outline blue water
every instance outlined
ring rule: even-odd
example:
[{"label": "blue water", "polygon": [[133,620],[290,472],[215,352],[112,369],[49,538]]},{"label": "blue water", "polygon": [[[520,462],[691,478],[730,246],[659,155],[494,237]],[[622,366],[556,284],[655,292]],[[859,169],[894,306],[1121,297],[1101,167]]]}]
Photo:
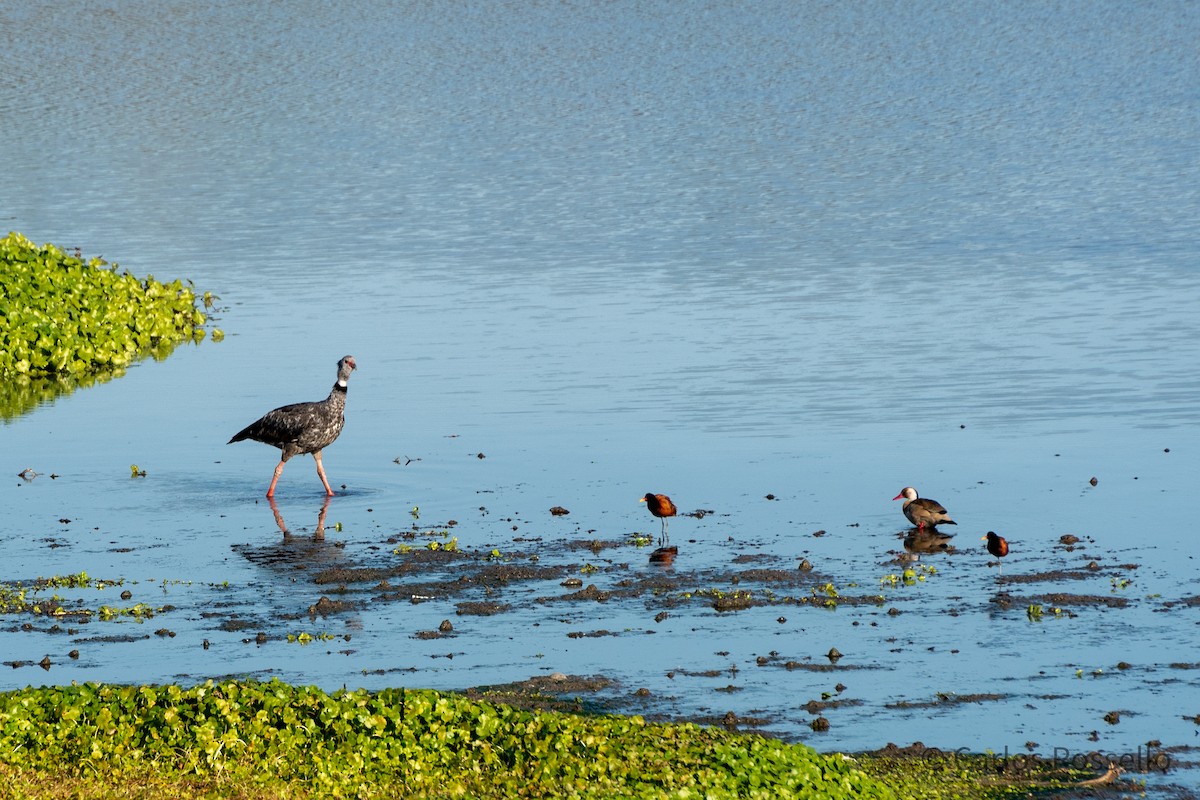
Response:
[{"label": "blue water", "polygon": [[[11,557],[3,581],[85,569],[172,597],[176,637],[88,648],[79,661],[11,671],[10,687],[47,681],[192,679],[236,672],[323,684],[473,686],[558,671],[615,676],[627,692],[645,685],[676,714],[770,711],[767,729],[832,750],[921,740],[942,746],[1132,750],[1150,739],[1190,746],[1200,702],[1194,659],[1195,609],[1162,604],[1198,595],[1191,495],[1200,393],[1199,8],[1191,3],[395,3],[346,8],[323,3],[25,2],[0,6],[0,227],[111,259],[137,274],[188,278],[219,295],[225,342],[188,348],[40,408],[0,428],[0,470],[43,472],[34,482],[0,481]],[[635,501],[649,489],[715,514],[672,524],[680,574],[710,576],[748,553],[787,569],[806,556],[846,592],[874,593],[896,565],[903,520],[890,498],[909,483],[951,508],[961,556],[924,558],[940,570],[918,586],[890,590],[887,606],[740,611],[735,621],[695,605],[658,624],[645,600],[586,609],[527,603],[507,616],[457,619],[454,645],[410,638],[454,613],[453,603],[374,604],[352,620],[296,621],[297,628],[353,629],[353,647],[250,646],[203,614],[226,594],[260,613],[301,613],[326,590],[247,556],[281,544],[274,517],[261,499],[276,456],[254,443],[225,447],[228,436],[276,404],[324,397],[343,354],[356,356],[345,434],[324,456],[331,483],[349,487],[327,513],[344,527],[296,561],[387,559],[385,539],[415,522],[454,520],[462,547],[516,551],[519,537],[620,539],[658,526]],[[1004,576],[1099,562],[1105,569],[1085,585],[1004,586],[1015,594],[1050,590],[1127,597],[1131,606],[1030,623],[1023,607],[996,610],[997,571],[975,547],[988,529],[1014,543]],[[279,511],[293,529],[313,528],[322,502],[310,459],[293,460],[282,477]],[[755,667],[758,654],[817,659],[834,645],[865,671],[845,677]],[[0,652],[28,661],[70,648],[1,619]],[[831,731],[815,736],[801,707],[840,679],[863,704],[829,711]],[[902,712],[885,706],[989,690],[1008,700]],[[666,672],[734,666],[737,675],[683,680]],[[603,551],[613,565],[645,561],[645,551]],[[1092,541],[1083,553],[1055,546],[1067,532]],[[601,628],[629,635],[572,640],[565,632]],[[563,564],[598,560],[564,551]],[[565,592],[552,581],[532,596]]]}]

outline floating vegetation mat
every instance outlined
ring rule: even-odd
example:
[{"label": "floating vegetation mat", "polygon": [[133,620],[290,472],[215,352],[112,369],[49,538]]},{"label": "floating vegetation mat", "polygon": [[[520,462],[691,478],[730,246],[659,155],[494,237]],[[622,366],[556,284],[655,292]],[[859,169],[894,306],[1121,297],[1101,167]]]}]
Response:
[{"label": "floating vegetation mat", "polygon": [[[197,294],[189,282],[159,283],[151,275],[142,280],[99,258],[83,259],[79,253],[71,254],[51,244],[37,245],[17,232],[0,238],[0,381],[0,418],[10,419],[63,393],[120,375],[125,366],[142,357],[164,358],[180,343],[205,339],[206,312],[216,298],[211,293]],[[218,341],[224,334],[215,328],[211,336]]]}]

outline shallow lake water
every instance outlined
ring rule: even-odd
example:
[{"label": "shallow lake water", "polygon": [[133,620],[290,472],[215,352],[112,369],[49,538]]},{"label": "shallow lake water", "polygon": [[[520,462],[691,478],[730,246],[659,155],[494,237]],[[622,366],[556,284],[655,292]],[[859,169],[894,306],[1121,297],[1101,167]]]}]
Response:
[{"label": "shallow lake water", "polygon": [[[0,9],[1,226],[163,279],[187,278],[220,296],[216,323],[227,335],[50,401],[0,426],[6,584],[81,572],[122,585],[58,593],[90,608],[148,603],[155,617],[60,625],[26,617],[0,617],[3,687],[88,680],[166,682],[246,675],[322,686],[475,688],[561,673],[610,679],[589,705],[665,718],[725,719],[833,751],[912,743],[998,752],[1143,754],[1156,741],[1176,766],[1192,761],[1200,705],[1199,604],[1192,488],[1199,467],[1200,323],[1197,7],[1184,3],[890,4],[394,4],[349,10],[321,4],[82,2],[9,4]],[[277,452],[228,437],[273,406],[325,397],[344,354],[356,356],[344,434],[324,455],[337,495],[326,504],[309,457],[288,463],[273,508],[263,497]],[[908,484],[944,503],[956,521],[952,552],[906,554],[898,491]],[[660,524],[636,501],[647,491],[670,493],[684,514],[671,521],[672,563],[651,563]],[[992,529],[1012,544],[1001,571],[979,538]],[[1196,787],[1194,769],[1133,777]],[[739,590],[752,592],[748,609],[713,608]],[[346,605],[310,615],[322,596]],[[460,555],[429,551],[453,540]],[[498,603],[490,616],[465,603]]]}]

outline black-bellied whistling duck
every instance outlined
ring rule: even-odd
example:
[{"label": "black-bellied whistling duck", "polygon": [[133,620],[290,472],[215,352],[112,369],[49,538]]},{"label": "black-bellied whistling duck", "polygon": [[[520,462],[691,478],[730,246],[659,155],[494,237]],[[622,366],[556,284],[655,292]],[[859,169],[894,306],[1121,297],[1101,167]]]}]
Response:
[{"label": "black-bellied whistling duck", "polygon": [[893,500],[904,499],[902,510],[906,518],[920,530],[933,529],[940,524],[956,525],[957,523],[948,516],[947,511],[941,504],[931,499],[919,497],[916,489],[910,486],[903,489]]},{"label": "black-bellied whistling duck", "polygon": [[295,455],[310,453],[314,456],[317,471],[328,497],[334,495],[324,472],[322,461],[322,450],[337,439],[343,429],[348,377],[356,367],[355,359],[348,354],[337,363],[337,379],[326,400],[288,405],[272,410],[233,436],[228,443],[251,439],[280,448],[281,456],[266,496],[272,498],[286,462]]}]

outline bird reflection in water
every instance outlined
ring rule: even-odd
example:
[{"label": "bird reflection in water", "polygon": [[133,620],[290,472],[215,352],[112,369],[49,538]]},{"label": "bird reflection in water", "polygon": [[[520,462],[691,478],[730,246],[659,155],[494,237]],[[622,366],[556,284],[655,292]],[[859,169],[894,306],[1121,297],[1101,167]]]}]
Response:
[{"label": "bird reflection in water", "polygon": [[[325,522],[331,498],[327,495],[318,515],[317,524],[312,538],[315,542],[324,540]],[[270,497],[269,502],[276,523],[286,540],[292,539],[292,535],[287,527],[285,522],[274,498]]]},{"label": "bird reflection in water", "polygon": [[649,564],[668,568],[672,567],[675,559],[678,554],[678,546],[664,546],[656,549],[649,555]]},{"label": "bird reflection in water", "polygon": [[264,545],[234,544],[233,549],[253,564],[290,573],[294,570],[308,570],[319,571],[336,566],[344,557],[344,549],[339,542],[325,540],[326,518],[330,504],[330,498],[326,497],[318,513],[316,527],[310,536],[296,536],[289,529],[277,504],[271,499],[270,506],[275,523],[282,535],[282,539]]},{"label": "bird reflection in water", "polygon": [[954,535],[941,533],[934,529],[911,529],[904,534],[903,544],[905,552],[900,561],[909,562],[919,561],[922,554],[943,553],[952,553],[956,550],[951,541]]}]

